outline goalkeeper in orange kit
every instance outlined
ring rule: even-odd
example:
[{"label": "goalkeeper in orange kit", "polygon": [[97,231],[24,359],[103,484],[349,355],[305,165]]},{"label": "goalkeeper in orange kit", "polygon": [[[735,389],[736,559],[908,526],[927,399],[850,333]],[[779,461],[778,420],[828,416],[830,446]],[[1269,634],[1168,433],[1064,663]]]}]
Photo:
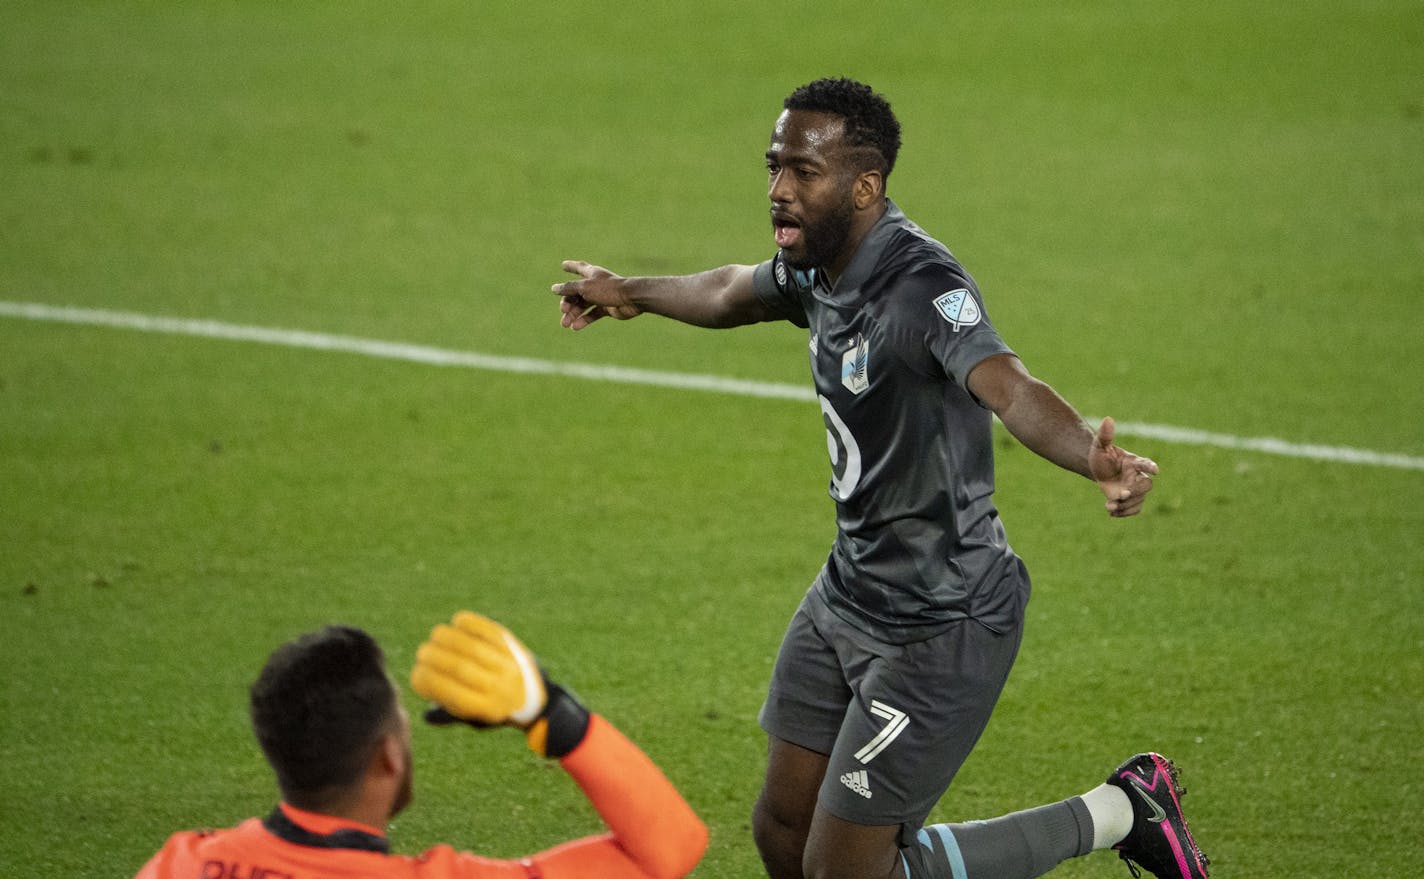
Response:
[{"label": "goalkeeper in orange kit", "polygon": [[519,860],[488,859],[441,844],[415,857],[390,854],[385,832],[389,821],[411,801],[410,723],[376,642],[360,629],[332,626],[300,637],[274,650],[250,692],[253,729],[276,776],[282,799],[265,819],[252,818],[228,830],[178,832],[140,869],[136,879],[353,879],[359,877],[561,879],[677,879],[695,867],[707,845],[707,829],[658,768],[608,721],[584,708],[571,694],[547,680],[531,653],[509,630],[484,616],[462,611],[449,624],[437,626],[418,652],[410,682],[417,693],[436,704],[426,718],[436,723],[463,721],[479,727],[509,725],[523,729],[533,751],[557,760],[580,786],[608,827],[608,832],[579,839]]}]

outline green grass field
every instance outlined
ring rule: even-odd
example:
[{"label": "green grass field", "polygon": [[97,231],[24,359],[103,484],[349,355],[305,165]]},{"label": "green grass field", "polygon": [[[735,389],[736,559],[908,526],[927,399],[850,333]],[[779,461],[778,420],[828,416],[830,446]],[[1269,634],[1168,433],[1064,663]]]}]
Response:
[{"label": "green grass field", "polygon": [[[1082,792],[1133,750],[1159,748],[1182,764],[1194,828],[1219,877],[1418,876],[1424,685],[1424,3],[978,3],[916,10],[849,4],[546,5],[215,2],[129,4],[14,1],[0,10],[0,300],[329,333],[498,355],[806,384],[803,334],[787,325],[708,333],[650,319],[565,333],[549,290],[563,258],[584,257],[628,273],[678,272],[771,256],[761,156],[780,101],[792,87],[827,73],[865,78],[892,99],[906,134],[889,193],[975,273],[996,324],[1032,368],[1087,413],[1129,422],[1402,456],[1402,467],[1290,456],[1127,433],[1120,440],[1163,466],[1149,509],[1134,521],[1108,521],[1094,489],[999,435],[999,507],[1036,580],[1024,652],[989,731],[933,818],[983,818]],[[759,876],[748,820],[764,761],[755,715],[782,630],[834,533],[820,412],[805,402],[393,361],[345,353],[0,316],[0,732],[8,774],[0,876],[129,876],[173,829],[230,824],[271,807],[275,790],[245,723],[245,688],[273,645],[330,620],[365,626],[381,639],[400,678],[428,627],[466,605],[510,623],[559,676],[646,746],[708,822],[714,837],[697,876]],[[599,826],[567,778],[529,755],[515,734],[417,730],[417,802],[392,828],[394,848],[411,854],[441,840],[496,856],[524,855]],[[1065,864],[1054,877],[1125,877],[1111,854]]]}]

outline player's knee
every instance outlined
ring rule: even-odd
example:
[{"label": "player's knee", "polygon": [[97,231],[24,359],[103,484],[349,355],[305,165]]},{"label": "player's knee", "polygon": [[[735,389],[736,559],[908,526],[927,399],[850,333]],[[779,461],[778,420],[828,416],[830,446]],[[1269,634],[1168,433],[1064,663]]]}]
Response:
[{"label": "player's knee", "polygon": [[768,852],[777,852],[792,855],[799,860],[804,847],[810,820],[798,811],[779,806],[775,800],[763,794],[756,802],[753,810],[752,821],[753,836],[758,848],[764,855]]}]

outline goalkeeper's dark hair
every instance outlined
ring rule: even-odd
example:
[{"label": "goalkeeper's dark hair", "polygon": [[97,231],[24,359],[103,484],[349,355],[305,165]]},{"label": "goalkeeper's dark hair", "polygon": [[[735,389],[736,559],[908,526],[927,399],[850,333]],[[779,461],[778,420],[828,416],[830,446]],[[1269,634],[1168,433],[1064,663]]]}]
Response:
[{"label": "goalkeeper's dark hair", "polygon": [[857,153],[857,164],[861,170],[876,169],[887,179],[894,167],[901,144],[901,129],[888,101],[869,86],[847,78],[822,78],[797,88],[784,100],[784,109],[832,114],[844,120],[844,139]]},{"label": "goalkeeper's dark hair", "polygon": [[332,798],[361,777],[383,734],[391,730],[398,713],[395,690],[385,669],[383,653],[376,641],[363,630],[344,626],[328,626],[285,643],[271,654],[250,691],[250,713],[255,736],[274,771],[284,800],[299,808],[320,811]]}]

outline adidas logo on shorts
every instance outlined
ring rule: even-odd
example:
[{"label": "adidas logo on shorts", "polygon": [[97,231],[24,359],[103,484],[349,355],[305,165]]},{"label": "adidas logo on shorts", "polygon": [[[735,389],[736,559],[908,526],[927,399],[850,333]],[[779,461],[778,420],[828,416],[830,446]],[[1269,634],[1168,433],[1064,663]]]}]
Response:
[{"label": "adidas logo on shorts", "polygon": [[846,787],[863,797],[869,799],[872,795],[869,786],[868,772],[864,770],[858,770],[841,775],[840,780]]}]

